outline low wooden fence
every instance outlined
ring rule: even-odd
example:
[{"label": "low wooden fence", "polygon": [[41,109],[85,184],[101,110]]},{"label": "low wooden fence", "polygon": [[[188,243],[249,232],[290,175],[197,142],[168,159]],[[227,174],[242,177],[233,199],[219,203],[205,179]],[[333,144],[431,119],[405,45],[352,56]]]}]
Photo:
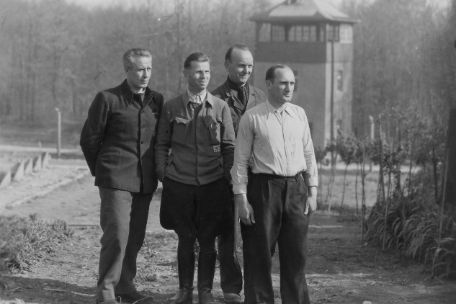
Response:
[{"label": "low wooden fence", "polygon": [[16,163],[9,169],[0,171],[0,188],[8,186],[11,182],[16,181],[20,181],[26,176],[33,172],[37,172],[48,166],[49,161],[51,157],[48,152],[43,152],[33,157],[27,158]]}]

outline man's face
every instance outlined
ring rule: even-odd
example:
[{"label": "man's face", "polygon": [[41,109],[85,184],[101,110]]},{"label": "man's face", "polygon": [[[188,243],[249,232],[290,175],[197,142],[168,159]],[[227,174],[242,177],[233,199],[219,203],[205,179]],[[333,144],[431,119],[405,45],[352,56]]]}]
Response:
[{"label": "man's face", "polygon": [[208,61],[200,62],[196,61],[192,61],[189,68],[184,69],[184,75],[187,79],[189,90],[194,93],[200,92],[207,88],[210,78],[210,64]]},{"label": "man's face", "polygon": [[268,80],[266,84],[267,84],[269,96],[270,101],[276,104],[282,104],[286,102],[291,102],[293,95],[294,88],[295,82],[295,78],[293,72],[288,68],[279,68],[275,70],[275,76],[273,80]]},{"label": "man's face", "polygon": [[230,80],[237,84],[245,84],[249,79],[253,70],[253,57],[250,51],[246,50],[237,49],[233,49],[231,55],[231,59],[225,62],[225,67],[228,73]]},{"label": "man's face", "polygon": [[131,64],[126,73],[127,82],[133,90],[141,90],[147,87],[151,76],[152,66],[152,57],[133,57]]}]

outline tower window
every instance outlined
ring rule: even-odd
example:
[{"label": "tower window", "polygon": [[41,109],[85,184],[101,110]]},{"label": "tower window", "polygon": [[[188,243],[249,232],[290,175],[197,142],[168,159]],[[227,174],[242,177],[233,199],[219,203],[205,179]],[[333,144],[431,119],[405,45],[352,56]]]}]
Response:
[{"label": "tower window", "polygon": [[289,32],[289,41],[304,42],[313,42],[317,41],[317,27],[314,25],[297,25],[295,26],[291,26]]},{"label": "tower window", "polygon": [[271,40],[276,42],[280,42],[285,41],[285,29],[283,26],[277,25],[272,25],[271,32]]},{"label": "tower window", "polygon": [[327,41],[326,40],[326,32],[324,24],[321,24],[319,27],[319,37],[318,41],[323,42]]},{"label": "tower window", "polygon": [[329,41],[333,41],[338,42],[340,39],[340,30],[339,25],[335,25],[329,24],[327,27],[327,40]]},{"label": "tower window", "polygon": [[347,24],[343,24],[341,25],[340,26],[340,42],[343,43],[352,43],[353,41],[353,28],[351,25]]},{"label": "tower window", "polygon": [[271,39],[271,25],[268,23],[263,23],[260,28],[258,35],[259,35],[259,41],[262,42],[269,42]]}]

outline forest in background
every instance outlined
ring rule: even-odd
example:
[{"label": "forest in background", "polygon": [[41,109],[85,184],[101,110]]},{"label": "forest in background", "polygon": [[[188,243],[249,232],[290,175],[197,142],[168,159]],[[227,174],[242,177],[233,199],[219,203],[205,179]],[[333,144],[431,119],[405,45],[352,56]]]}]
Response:
[{"label": "forest in background", "polygon": [[[22,123],[37,126],[55,121],[55,108],[62,110],[64,121],[82,125],[89,105],[97,91],[116,85],[124,78],[121,57],[126,49],[136,46],[150,48],[154,55],[151,87],[161,92],[168,98],[178,94],[184,87],[181,74],[183,59],[190,53],[197,50],[205,51],[211,58],[213,73],[210,87],[213,88],[226,78],[223,63],[225,50],[233,43],[242,42],[254,48],[254,23],[248,20],[253,14],[270,8],[274,3],[270,0],[210,0],[149,0],[141,7],[128,8],[118,7],[87,9],[59,0],[28,1],[24,0],[0,0],[0,123],[2,128],[12,123]],[[449,109],[456,106],[456,50],[454,45],[456,24],[456,8],[454,3],[448,8],[438,8],[428,4],[427,0],[387,0],[363,1],[343,0],[340,9],[360,21],[354,28],[354,72],[353,91],[354,130],[358,136],[366,136],[369,115],[389,121],[387,113],[395,112],[404,113],[417,112],[420,118],[432,125],[445,125]],[[387,131],[393,133],[394,127],[386,123]]]}]

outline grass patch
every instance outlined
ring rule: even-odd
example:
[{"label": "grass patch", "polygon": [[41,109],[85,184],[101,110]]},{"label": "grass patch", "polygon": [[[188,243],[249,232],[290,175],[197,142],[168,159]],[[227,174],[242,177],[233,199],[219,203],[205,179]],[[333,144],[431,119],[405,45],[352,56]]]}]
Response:
[{"label": "grass patch", "polygon": [[54,254],[57,248],[67,241],[72,237],[73,232],[64,221],[58,220],[51,223],[38,219],[36,215],[32,215],[26,218],[15,216],[8,217],[0,216],[0,269],[6,269],[12,272],[17,272],[31,269],[30,266],[38,262],[47,256]]},{"label": "grass patch", "polygon": [[397,194],[383,201],[379,201],[371,211],[367,223],[367,240],[371,243],[380,247],[385,250],[394,249],[399,251],[401,255],[414,259],[424,264],[426,269],[430,271],[433,277],[456,279],[456,221],[447,214],[439,215],[439,206],[434,203],[424,199],[425,195],[421,193],[409,195]]}]

